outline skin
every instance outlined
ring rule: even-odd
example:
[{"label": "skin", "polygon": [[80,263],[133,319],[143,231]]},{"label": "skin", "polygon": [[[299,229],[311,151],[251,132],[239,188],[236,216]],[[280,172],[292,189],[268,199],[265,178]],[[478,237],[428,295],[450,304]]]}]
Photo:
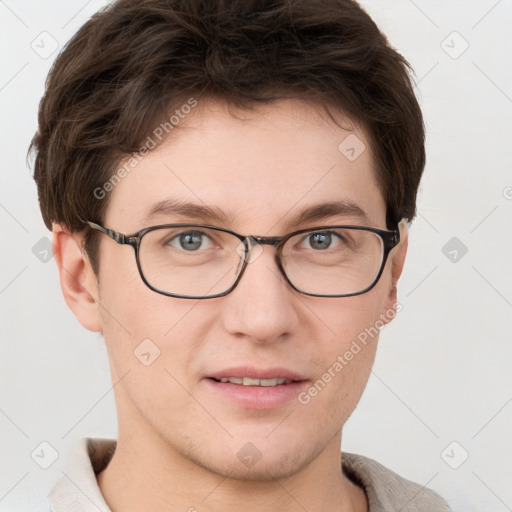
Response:
[{"label": "skin", "polygon": [[[238,286],[227,296],[205,300],[170,298],[151,291],[140,279],[132,249],[101,235],[99,277],[95,276],[82,248],[82,236],[56,224],[54,228],[55,254],[65,299],[83,327],[103,334],[108,351],[119,422],[118,447],[110,464],[98,477],[99,486],[112,511],[200,511],[366,511],[366,493],[345,477],[340,469],[342,427],[354,409],[366,385],[374,359],[378,336],[374,337],[307,405],[295,400],[270,410],[249,410],[213,392],[203,378],[214,371],[245,364],[260,367],[281,366],[299,373],[312,382],[318,380],[364,329],[394,308],[397,282],[401,274],[407,247],[407,232],[402,225],[401,242],[391,253],[380,281],[369,293],[347,298],[318,298],[297,293],[284,281],[274,260],[274,248],[268,245],[247,268]],[[297,229],[325,224],[354,224],[385,228],[386,206],[375,176],[370,143],[362,127],[340,112],[339,121],[366,144],[366,150],[352,163],[337,148],[349,132],[332,123],[316,104],[290,99],[232,115],[223,103],[213,100],[200,103],[161,146],[153,150],[114,188],[103,226],[128,234],[161,223],[198,222],[185,217],[160,214],[143,224],[143,217],[149,206],[171,197],[217,207],[234,215],[224,227],[245,235],[280,236]],[[368,221],[352,215],[337,216],[307,225],[289,224],[302,207],[339,200],[354,202],[367,213]],[[160,356],[147,368],[133,354],[134,349],[147,337],[160,348]],[[263,456],[253,467],[245,466],[236,455],[250,441]]]}]

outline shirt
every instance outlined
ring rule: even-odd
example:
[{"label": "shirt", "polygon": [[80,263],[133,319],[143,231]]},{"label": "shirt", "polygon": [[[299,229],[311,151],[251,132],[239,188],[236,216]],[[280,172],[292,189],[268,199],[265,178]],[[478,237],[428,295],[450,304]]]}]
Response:
[{"label": "shirt", "polygon": [[[450,512],[450,508],[435,492],[403,478],[394,472],[375,461],[364,456],[342,452],[342,472],[351,480],[366,491],[370,512]],[[72,456],[70,465],[48,495],[49,508],[50,512],[112,512],[105,501],[95,477],[109,464],[116,447],[116,440],[84,438],[78,444]]]}]

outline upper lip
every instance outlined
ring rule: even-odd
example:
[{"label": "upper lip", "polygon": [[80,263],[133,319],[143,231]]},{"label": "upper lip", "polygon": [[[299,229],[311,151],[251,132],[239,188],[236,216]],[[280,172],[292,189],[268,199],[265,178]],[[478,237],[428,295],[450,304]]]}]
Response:
[{"label": "upper lip", "polygon": [[270,379],[281,378],[294,381],[298,381],[307,380],[302,375],[288,369],[280,367],[276,367],[260,369],[253,367],[245,366],[247,367],[235,367],[221,370],[207,376],[207,378],[212,378],[218,380],[222,378],[228,378],[232,377],[239,378],[248,377],[254,379]]}]

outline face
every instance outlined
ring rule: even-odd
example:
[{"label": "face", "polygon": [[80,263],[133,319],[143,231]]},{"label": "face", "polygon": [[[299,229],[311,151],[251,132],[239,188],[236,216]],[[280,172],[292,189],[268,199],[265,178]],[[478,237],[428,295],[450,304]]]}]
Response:
[{"label": "face", "polygon": [[[168,297],[151,291],[139,277],[133,250],[101,235],[99,283],[101,330],[107,343],[114,383],[121,379],[115,389],[119,420],[119,437],[135,435],[149,444],[160,443],[170,454],[216,472],[238,478],[263,479],[293,475],[334,446],[338,452],[342,426],[354,409],[367,382],[374,358],[378,334],[363,341],[360,333],[391,318],[399,247],[393,250],[377,286],[363,295],[340,298],[325,298],[302,295],[287,285],[275,262],[275,248],[266,244],[246,269],[237,287],[225,297],[197,300]],[[113,190],[104,226],[129,235],[151,225],[174,223],[214,224],[244,235],[281,236],[301,228],[341,224],[385,228],[385,203],[373,171],[370,144],[363,130],[346,117],[340,116],[342,126],[354,129],[349,133],[331,122],[318,106],[297,101],[281,102],[232,115],[223,104],[212,101],[199,104],[161,146],[149,152]],[[163,209],[147,217],[153,206],[167,200],[206,205],[223,213],[225,219],[197,218]],[[310,207],[333,202],[354,203],[366,216],[352,212],[337,213],[307,224],[297,222],[299,214]],[[213,377],[291,378],[299,382],[268,387],[217,382]],[[337,147],[352,132],[367,148],[351,162]]]}]

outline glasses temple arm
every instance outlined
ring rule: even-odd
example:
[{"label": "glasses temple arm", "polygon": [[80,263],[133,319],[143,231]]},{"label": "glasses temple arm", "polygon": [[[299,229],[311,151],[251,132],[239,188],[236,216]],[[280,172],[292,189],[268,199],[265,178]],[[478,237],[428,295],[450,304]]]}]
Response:
[{"label": "glasses temple arm", "polygon": [[93,229],[105,234],[111,238],[119,244],[126,244],[126,238],[124,234],[111,230],[93,222],[87,221],[87,224]]}]

